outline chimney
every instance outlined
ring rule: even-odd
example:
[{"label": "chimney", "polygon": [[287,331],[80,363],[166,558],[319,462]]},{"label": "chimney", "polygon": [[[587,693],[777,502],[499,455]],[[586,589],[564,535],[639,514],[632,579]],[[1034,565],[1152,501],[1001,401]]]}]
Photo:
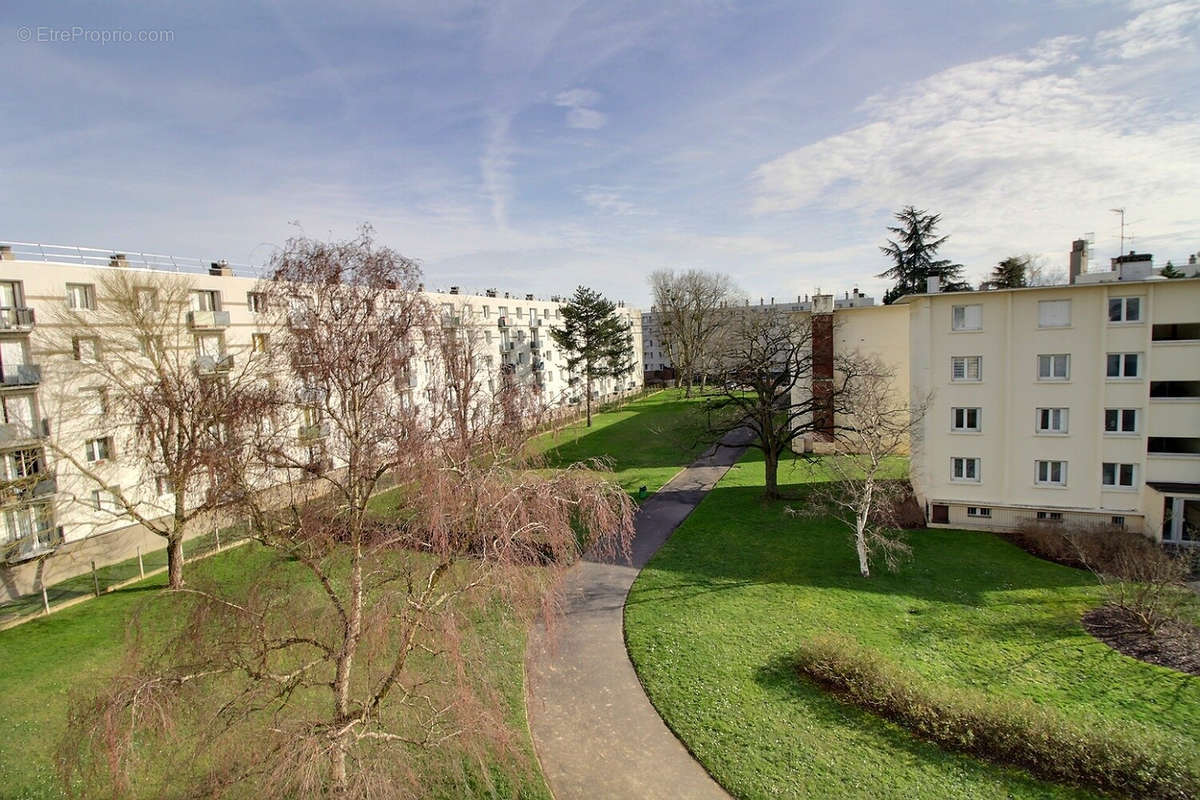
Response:
[{"label": "chimney", "polygon": [[226,260],[223,259],[219,261],[210,263],[209,274],[213,276],[233,276],[233,271]]},{"label": "chimney", "polygon": [[510,293],[506,291],[504,294],[504,298],[507,299],[511,299]]},{"label": "chimney", "polygon": [[940,279],[936,276],[931,276],[926,278],[926,294],[932,294],[940,292]]},{"label": "chimney", "polygon": [[424,292],[425,290],[425,286],[423,283],[419,283],[418,286],[418,292]]},{"label": "chimney", "polygon": [[128,264],[126,255],[122,253],[115,253],[110,256],[109,263],[109,267],[126,267]]},{"label": "chimney", "polygon": [[834,363],[833,322],[834,295],[815,294],[813,298],[811,325],[811,388],[813,403],[813,432],[815,437],[822,441],[832,441],[834,432],[834,416],[833,393]]},{"label": "chimney", "polygon": [[528,301],[533,301],[534,299],[534,295],[532,294],[526,294],[524,298]]},{"label": "chimney", "polygon": [[457,286],[451,286],[449,290],[449,294],[454,295],[460,294],[459,293],[459,287]]},{"label": "chimney", "polygon": [[[1193,266],[1197,264],[1197,254],[1191,254],[1188,258],[1188,265]],[[11,248],[0,247],[0,259],[4,259],[6,257],[4,251]],[[11,258],[11,254],[7,257]]]},{"label": "chimney", "polygon": [[1074,284],[1079,276],[1087,271],[1088,259],[1087,239],[1078,239],[1073,242],[1069,262],[1069,283]]},{"label": "chimney", "polygon": [[[0,261],[7,260],[14,260],[14,255],[12,251],[12,247],[9,245],[0,245]],[[1192,256],[1193,261],[1190,263],[1194,263],[1194,256]]]},{"label": "chimney", "polygon": [[485,290],[485,295],[490,298],[495,298],[497,295],[497,290],[493,288],[488,288],[490,289]]}]

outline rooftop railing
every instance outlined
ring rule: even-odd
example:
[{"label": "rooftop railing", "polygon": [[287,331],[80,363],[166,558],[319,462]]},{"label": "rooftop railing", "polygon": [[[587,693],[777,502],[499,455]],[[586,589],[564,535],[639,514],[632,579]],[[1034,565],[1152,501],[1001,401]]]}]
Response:
[{"label": "rooftop railing", "polygon": [[259,276],[263,271],[263,265],[236,264],[219,259],[204,259],[128,250],[84,247],[75,245],[58,245],[42,243],[7,241],[0,240],[0,257],[5,259],[72,264],[94,267],[129,268],[159,270],[184,273],[208,273],[216,266],[231,268],[236,274],[244,276]]}]

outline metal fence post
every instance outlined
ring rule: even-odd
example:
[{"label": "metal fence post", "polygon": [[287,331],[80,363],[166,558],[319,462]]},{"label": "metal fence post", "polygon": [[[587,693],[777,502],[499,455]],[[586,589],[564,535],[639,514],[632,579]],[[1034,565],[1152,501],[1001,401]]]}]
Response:
[{"label": "metal fence post", "polygon": [[214,530],[214,535],[215,539],[216,549],[219,552],[221,549],[220,528],[216,527]]},{"label": "metal fence post", "polygon": [[92,559],[91,564],[91,568],[94,585],[94,592],[96,597],[100,597],[100,590],[96,566],[96,562]]},{"label": "metal fence post", "polygon": [[44,582],[42,582],[41,589],[41,597],[42,595],[44,613],[48,615],[50,611],[47,592]]},{"label": "metal fence post", "polygon": [[143,557],[140,545],[137,548],[137,553],[139,569],[140,578],[145,579],[145,574]]}]

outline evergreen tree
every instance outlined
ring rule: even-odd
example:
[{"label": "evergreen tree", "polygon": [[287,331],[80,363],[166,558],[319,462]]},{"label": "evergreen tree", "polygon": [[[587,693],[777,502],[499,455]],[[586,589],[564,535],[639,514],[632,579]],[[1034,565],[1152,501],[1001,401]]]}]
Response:
[{"label": "evergreen tree", "polygon": [[631,323],[623,319],[616,311],[616,305],[593,290],[579,286],[569,302],[561,308],[563,327],[551,329],[550,333],[555,343],[565,353],[569,371],[583,378],[584,384],[587,424],[590,428],[592,415],[592,387],[595,379],[623,377],[634,369]]},{"label": "evergreen tree", "polygon": [[1160,274],[1166,278],[1181,278],[1186,277],[1185,273],[1175,267],[1171,261],[1168,261],[1165,267],[1161,270]]},{"label": "evergreen tree", "polygon": [[999,263],[993,270],[987,283],[990,288],[1000,289],[1009,288],[1020,288],[1028,285],[1028,271],[1031,259],[1027,256],[1010,256]]},{"label": "evergreen tree", "polygon": [[971,288],[962,278],[962,266],[947,259],[936,259],[938,249],[948,240],[948,236],[936,236],[936,228],[941,219],[940,214],[930,214],[909,204],[894,216],[901,224],[887,229],[896,236],[896,240],[890,239],[879,249],[894,262],[893,266],[876,276],[896,279],[896,284],[884,296],[883,303],[888,304],[905,295],[925,292],[927,277],[939,277],[942,291],[963,291]]}]

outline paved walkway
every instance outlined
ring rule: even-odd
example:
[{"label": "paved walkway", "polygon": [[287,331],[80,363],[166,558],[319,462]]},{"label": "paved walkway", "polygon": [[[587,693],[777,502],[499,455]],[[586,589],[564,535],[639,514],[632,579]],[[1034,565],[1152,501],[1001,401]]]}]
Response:
[{"label": "paved walkway", "polygon": [[[706,773],[664,723],[647,698],[628,657],[624,641],[623,610],[626,595],[641,568],[739,457],[743,448],[723,447],[705,454],[644,503],[638,512],[631,564],[584,561],[570,571],[565,586],[566,613],[549,640],[544,629],[536,628],[531,638],[527,666],[527,707],[534,744],[555,800],[645,799],[728,800],[729,795]],[[730,444],[741,440],[726,437]]]}]

